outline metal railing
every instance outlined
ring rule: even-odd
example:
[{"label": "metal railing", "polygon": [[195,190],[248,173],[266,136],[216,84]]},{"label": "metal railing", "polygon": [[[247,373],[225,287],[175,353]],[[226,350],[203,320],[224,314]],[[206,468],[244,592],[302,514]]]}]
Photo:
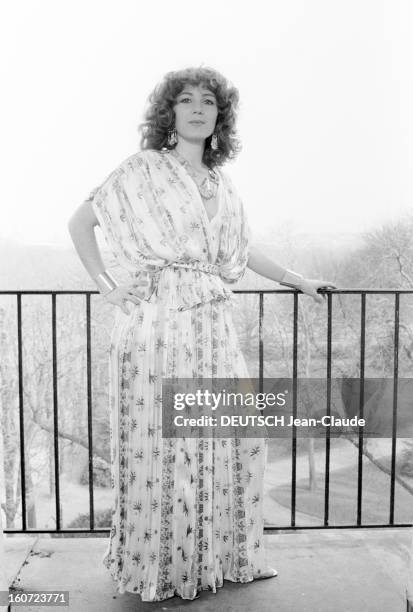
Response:
[{"label": "metal railing", "polygon": [[[0,291],[0,295],[15,295],[17,312],[18,393],[20,446],[20,470],[22,525],[21,529],[4,529],[4,533],[108,534],[110,529],[95,527],[95,514],[93,472],[93,427],[91,324],[91,296],[98,291],[28,290],[26,291]],[[51,296],[52,318],[52,370],[53,404],[54,468],[56,529],[32,529],[27,527],[25,463],[24,412],[22,329],[22,295],[47,295]],[[59,470],[59,439],[57,361],[56,304],[56,295],[85,295],[87,373],[87,408],[89,495],[89,529],[63,529],[61,523],[61,500]],[[388,524],[363,524],[362,519],[363,468],[363,432],[359,428],[357,498],[357,524],[329,525],[330,483],[330,465],[331,441],[328,427],[326,428],[325,445],[324,516],[322,525],[296,525],[297,461],[297,439],[295,426],[292,428],[291,451],[291,518],[290,525],[275,527],[263,527],[266,532],[302,529],[337,529],[361,527],[365,528],[390,527],[412,527],[411,523],[395,523],[394,518],[396,470],[396,446],[398,403],[397,383],[399,376],[399,338],[400,294],[413,294],[413,290],[383,289],[338,289],[318,291],[327,295],[326,373],[327,387],[327,415],[331,414],[332,344],[332,326],[333,294],[360,295],[360,418],[363,418],[366,347],[366,294],[386,294],[394,296],[393,392],[389,516]],[[273,294],[293,294],[293,337],[292,341],[293,417],[297,416],[298,316],[298,301],[300,292],[292,289],[274,289],[272,290],[234,290],[235,295],[256,294],[259,299],[258,353],[259,379],[263,381],[264,371],[264,342],[263,331],[264,309],[264,295]]]}]

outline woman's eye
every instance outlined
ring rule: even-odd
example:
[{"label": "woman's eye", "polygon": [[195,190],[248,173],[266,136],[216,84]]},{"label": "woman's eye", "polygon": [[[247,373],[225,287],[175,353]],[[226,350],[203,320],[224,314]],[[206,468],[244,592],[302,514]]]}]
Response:
[{"label": "woman's eye", "polygon": [[[192,102],[192,99],[188,97],[180,99],[180,102],[184,102],[184,103],[188,102]],[[215,103],[214,101],[210,99],[207,99],[203,101],[209,105],[214,105]]]}]

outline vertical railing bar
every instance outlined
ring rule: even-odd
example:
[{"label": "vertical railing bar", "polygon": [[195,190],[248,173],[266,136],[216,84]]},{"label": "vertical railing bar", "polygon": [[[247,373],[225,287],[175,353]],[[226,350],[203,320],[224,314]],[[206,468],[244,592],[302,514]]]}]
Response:
[{"label": "vertical railing bar", "polygon": [[390,505],[389,522],[391,526],[394,522],[395,481],[396,455],[397,414],[398,402],[398,382],[399,348],[399,320],[400,298],[399,293],[395,293],[395,307],[394,330],[394,359],[393,382],[393,403],[392,426],[392,439],[391,462],[391,473],[390,496]]},{"label": "vertical railing bar", "polygon": [[94,531],[94,497],[93,474],[93,442],[92,419],[92,381],[91,358],[91,298],[90,294],[86,294],[86,338],[87,360],[87,409],[88,431],[88,451],[89,473],[89,513],[90,529]]},{"label": "vertical railing bar", "polygon": [[[360,376],[359,399],[359,418],[364,419],[364,399],[365,367],[365,342],[366,320],[366,294],[361,292],[361,310],[360,333]],[[357,525],[360,526],[362,521],[362,495],[363,473],[363,428],[359,425],[358,438],[358,473],[357,496]]]},{"label": "vertical railing bar", "polygon": [[22,294],[17,291],[17,339],[18,361],[18,385],[19,407],[19,425],[20,447],[20,467],[21,489],[22,511],[22,530],[26,532],[27,528],[26,492],[25,465],[25,442],[24,419],[24,405],[23,382],[23,358],[22,335]]},{"label": "vertical railing bar", "polygon": [[54,437],[54,461],[55,483],[55,495],[56,517],[56,530],[59,531],[61,527],[60,504],[60,491],[59,468],[59,441],[58,434],[59,430],[58,419],[58,400],[57,377],[57,349],[56,326],[56,293],[52,291],[52,366],[53,388],[53,417],[54,423],[53,427]]},{"label": "vertical railing bar", "polygon": [[[331,415],[331,383],[332,361],[332,295],[329,291],[327,294],[327,370],[327,407],[326,415]],[[324,525],[328,527],[329,521],[329,493],[330,471],[330,431],[327,426],[326,431],[325,458],[325,482],[324,515]]]},{"label": "vertical railing bar", "polygon": [[[298,360],[298,292],[294,292],[293,301],[294,299],[293,318],[293,355],[292,406],[293,419],[296,419],[297,415],[297,382]],[[291,496],[291,526],[294,527],[296,519],[296,479],[297,445],[297,427],[294,423],[292,427],[292,473]]]},{"label": "vertical railing bar", "polygon": [[264,295],[261,290],[259,293],[259,392],[262,393],[263,391],[263,386],[264,364],[264,353],[263,330],[264,304]]}]

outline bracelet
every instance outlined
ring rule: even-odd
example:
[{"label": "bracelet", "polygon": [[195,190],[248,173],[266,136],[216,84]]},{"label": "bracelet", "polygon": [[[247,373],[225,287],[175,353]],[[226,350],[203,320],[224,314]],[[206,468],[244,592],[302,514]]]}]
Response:
[{"label": "bracelet", "polygon": [[296,287],[299,286],[300,282],[304,277],[300,274],[299,274],[287,269],[283,277],[279,283],[279,284],[287,286],[294,288],[298,288]]},{"label": "bracelet", "polygon": [[119,286],[116,280],[109,271],[105,270],[104,272],[97,275],[94,279],[102,295],[104,296],[106,295]]}]

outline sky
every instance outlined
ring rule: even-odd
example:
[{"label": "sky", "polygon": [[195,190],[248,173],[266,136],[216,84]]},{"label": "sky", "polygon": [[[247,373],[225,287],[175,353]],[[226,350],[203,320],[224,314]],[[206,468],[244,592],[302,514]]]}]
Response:
[{"label": "sky", "polygon": [[138,126],[149,94],[166,72],[192,65],[212,66],[224,74],[240,91],[239,132],[244,148],[236,161],[226,165],[244,201],[252,229],[270,236],[285,228],[316,234],[357,233],[369,230],[413,209],[413,96],[413,4],[408,0],[258,0],[254,2],[211,0],[202,3],[185,0],[148,2],[127,0],[13,1],[3,6],[0,29],[1,127],[0,161],[3,172],[0,240],[70,246],[67,222],[77,206],[120,163],[139,148]]}]

